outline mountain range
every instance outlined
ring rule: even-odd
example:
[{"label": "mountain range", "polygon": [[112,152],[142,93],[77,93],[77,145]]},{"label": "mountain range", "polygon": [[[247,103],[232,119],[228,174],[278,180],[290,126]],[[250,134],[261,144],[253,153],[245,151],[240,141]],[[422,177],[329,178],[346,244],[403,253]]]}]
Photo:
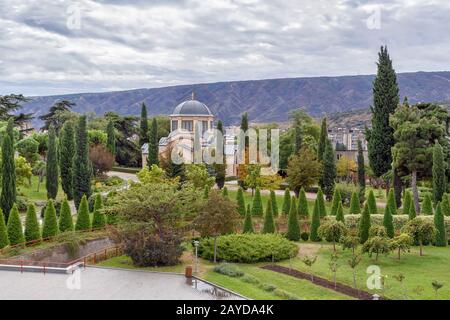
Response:
[{"label": "mountain range", "polygon": [[[372,83],[375,75],[359,75],[357,76],[312,77],[239,81],[173,86],[169,87],[98,93],[86,93],[50,96],[30,97],[31,101],[24,105],[22,112],[31,112],[38,116],[44,114],[56,101],[64,99],[76,103],[75,112],[94,112],[99,115],[109,111],[114,111],[123,115],[139,115],[142,102],[147,105],[149,115],[170,115],[176,105],[185,100],[190,99],[193,91],[196,99],[208,105],[212,112],[226,124],[238,124],[242,112],[248,112],[250,121],[255,123],[282,122],[288,121],[289,112],[302,106],[310,115],[317,117],[339,112],[346,112],[357,109],[367,109],[372,103]],[[410,103],[423,102],[437,102],[450,101],[450,70],[441,72],[424,72],[398,73],[398,79],[401,99],[407,96]]]}]

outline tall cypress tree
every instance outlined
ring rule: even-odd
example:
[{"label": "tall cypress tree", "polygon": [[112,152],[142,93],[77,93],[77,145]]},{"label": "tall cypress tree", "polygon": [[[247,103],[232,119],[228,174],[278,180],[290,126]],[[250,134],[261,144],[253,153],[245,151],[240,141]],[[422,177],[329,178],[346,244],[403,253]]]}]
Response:
[{"label": "tall cypress tree", "polygon": [[290,192],[289,188],[286,188],[284,192],[283,203],[282,212],[285,216],[289,215],[290,211],[291,199]]},{"label": "tall cypress tree", "polygon": [[103,204],[102,197],[100,193],[97,193],[94,204],[93,218],[92,221],[92,228],[97,229],[104,228],[106,224],[106,219],[105,214],[101,211],[103,206]]},{"label": "tall cypress tree", "polygon": [[108,123],[106,131],[107,131],[107,148],[112,155],[115,156],[116,154],[116,140],[114,124],[112,120],[111,119]]},{"label": "tall cypress tree", "polygon": [[248,204],[245,216],[243,231],[243,233],[254,233],[254,229],[252,220],[252,216],[251,211],[250,204]]},{"label": "tall cypress tree", "polygon": [[13,122],[12,117],[8,122],[6,134],[3,138],[2,149],[2,165],[1,169],[2,177],[1,186],[2,184],[0,199],[0,206],[5,216],[5,222],[9,221],[8,220],[9,214],[13,206],[16,201],[17,192],[16,187],[16,176],[14,156],[14,143]]},{"label": "tall cypress tree", "polygon": [[240,186],[237,192],[237,199],[236,197],[237,203],[237,207],[238,211],[241,216],[245,216],[246,212],[245,200],[244,197],[243,190]]},{"label": "tall cypress tree", "polygon": [[295,196],[293,196],[291,202],[289,215],[288,222],[288,229],[286,234],[286,238],[292,241],[299,241],[301,237],[300,230],[297,213]]},{"label": "tall cypress tree", "polygon": [[252,208],[252,215],[255,216],[263,216],[263,212],[262,201],[261,197],[260,190],[259,188],[256,188],[255,194],[253,199]]},{"label": "tall cypress tree", "polygon": [[405,215],[409,215],[411,202],[412,198],[410,191],[406,190],[405,190],[404,194],[403,203],[403,214]]},{"label": "tall cypress tree", "polygon": [[73,200],[73,164],[75,152],[75,134],[72,122],[66,122],[63,126],[61,131],[61,135],[59,153],[59,164],[61,179],[62,188],[66,195],[69,200]]},{"label": "tall cypress tree", "polygon": [[8,237],[6,223],[5,225],[5,220],[2,209],[0,207],[0,249],[2,249],[5,247],[9,245],[9,241]]},{"label": "tall cypress tree", "polygon": [[399,103],[399,91],[396,74],[394,69],[386,47],[381,47],[379,54],[377,74],[373,84],[373,106],[371,107],[372,117],[372,128],[366,132],[366,137],[368,141],[368,149],[370,165],[375,175],[380,177],[391,170],[392,158],[391,149],[394,145],[393,129],[389,124],[389,116],[394,113]]},{"label": "tall cypress tree", "polygon": [[359,233],[360,243],[364,243],[368,240],[369,236],[369,230],[371,226],[371,221],[368,203],[366,201],[363,212],[360,219],[358,227],[359,229]]},{"label": "tall cypress tree", "polygon": [[76,133],[76,150],[74,160],[74,169],[73,173],[74,177],[73,187],[74,193],[74,201],[77,208],[79,207],[83,194],[88,198],[91,194],[91,167],[90,162],[88,158],[88,139],[86,125],[86,116],[83,115],[79,117]]},{"label": "tall cypress tree", "polygon": [[337,210],[340,202],[341,204],[342,202],[341,195],[339,189],[337,188],[335,188],[333,195],[332,201],[331,214],[335,216],[337,214]]},{"label": "tall cypress tree", "polygon": [[383,226],[385,227],[386,231],[387,234],[389,238],[393,238],[394,236],[394,229],[392,212],[392,208],[390,205],[386,205],[384,213],[383,222]]},{"label": "tall cypress tree", "polygon": [[326,145],[328,137],[327,126],[326,118],[325,117],[322,121],[320,134],[318,143],[317,154],[317,159],[320,161],[322,161],[324,156]]},{"label": "tall cypress tree", "polygon": [[334,191],[336,175],[337,175],[336,171],[335,154],[330,140],[327,137],[325,149],[323,157],[323,167],[321,180],[324,193],[328,201],[331,200]]},{"label": "tall cypress tree", "polygon": [[225,183],[226,173],[226,159],[225,154],[224,133],[223,124],[221,120],[220,119],[217,123],[217,131],[220,132],[221,136],[217,137],[217,142],[216,149],[218,150],[222,149],[222,155],[223,155],[221,163],[215,163],[214,166],[216,174],[215,175],[215,179],[216,183],[220,190],[221,189],[222,189]]},{"label": "tall cypress tree", "polygon": [[318,198],[315,200],[311,224],[311,230],[310,237],[311,241],[317,242],[321,240],[318,234],[318,229],[320,226],[320,206]]},{"label": "tall cypress tree", "polygon": [[273,214],[273,211],[271,203],[271,200],[270,197],[267,203],[266,212],[264,217],[263,232],[264,233],[275,233],[275,226]]},{"label": "tall cypress tree", "polygon": [[49,129],[48,148],[47,154],[46,171],[46,179],[47,199],[55,199],[57,195],[59,183],[58,176],[58,155],[56,135],[55,129],[52,124]]},{"label": "tall cypress tree", "polygon": [[449,201],[448,196],[449,195],[445,194],[444,193],[443,198],[441,205],[442,211],[445,217],[446,216],[450,216],[450,205]]},{"label": "tall cypress tree", "polygon": [[364,202],[365,194],[366,182],[365,167],[365,163],[362,145],[362,141],[358,140],[358,154],[357,158],[358,174],[359,194],[359,198],[360,203]]},{"label": "tall cypress tree", "polygon": [[327,214],[325,203],[322,190],[319,186],[319,188],[317,193],[318,207],[319,213],[321,218],[325,217]]},{"label": "tall cypress tree", "polygon": [[435,239],[435,245],[439,247],[443,247],[447,246],[446,232],[444,216],[442,210],[441,205],[442,204],[438,203],[436,208],[436,212],[434,216],[434,224],[436,228],[437,232]]},{"label": "tall cypress tree", "polygon": [[149,132],[148,126],[148,122],[147,109],[145,103],[142,103],[141,110],[140,126],[139,137],[139,147],[142,147],[144,144],[149,142],[148,135],[148,130]]},{"label": "tall cypress tree", "polygon": [[274,217],[278,217],[279,212],[278,210],[278,206],[275,192],[274,190],[270,190],[270,196],[272,209],[273,215]]},{"label": "tall cypress tree", "polygon": [[440,144],[436,142],[433,148],[433,165],[432,169],[433,183],[433,200],[435,204],[442,201],[443,196],[445,192],[446,186],[444,157],[442,148]]},{"label": "tall cypress tree", "polygon": [[360,205],[359,195],[355,192],[353,192],[351,196],[350,205],[349,214],[361,214]]},{"label": "tall cypress tree", "polygon": [[395,198],[395,192],[392,188],[389,192],[388,196],[387,205],[388,206],[390,207],[390,211],[392,215],[396,215],[397,213],[397,206]]},{"label": "tall cypress tree", "polygon": [[40,228],[38,221],[35,207],[33,204],[29,204],[27,208],[26,218],[25,223],[25,230],[24,234],[25,236],[25,240],[28,242],[40,239],[41,235]]},{"label": "tall cypress tree", "polygon": [[148,139],[148,166],[150,167],[154,164],[158,165],[159,164],[158,153],[159,144],[158,137],[158,129],[156,117],[152,119],[151,127],[148,133],[149,138]]},{"label": "tall cypress tree", "polygon": [[422,204],[422,208],[421,212],[425,215],[433,215],[433,208],[432,203],[431,194],[427,192],[424,197],[423,203]]},{"label": "tall cypress tree", "polygon": [[372,216],[372,214],[376,214],[378,213],[376,201],[373,190],[370,190],[369,195],[367,201],[369,212]]},{"label": "tall cypress tree", "polygon": [[306,193],[303,187],[302,187],[299,194],[298,214],[298,216],[301,218],[309,218],[309,211],[308,204],[306,196]]}]

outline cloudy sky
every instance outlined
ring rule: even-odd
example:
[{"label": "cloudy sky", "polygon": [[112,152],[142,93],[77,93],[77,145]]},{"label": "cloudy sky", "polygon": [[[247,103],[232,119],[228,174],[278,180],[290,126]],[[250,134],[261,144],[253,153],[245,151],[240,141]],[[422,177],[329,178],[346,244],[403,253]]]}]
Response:
[{"label": "cloudy sky", "polygon": [[312,76],[374,74],[378,48],[383,44],[388,45],[397,72],[450,70],[450,0],[391,0],[375,1],[353,0],[96,0],[67,1],[63,0],[0,0],[0,94],[21,93],[28,95],[41,95],[84,92],[93,92],[234,80]]}]

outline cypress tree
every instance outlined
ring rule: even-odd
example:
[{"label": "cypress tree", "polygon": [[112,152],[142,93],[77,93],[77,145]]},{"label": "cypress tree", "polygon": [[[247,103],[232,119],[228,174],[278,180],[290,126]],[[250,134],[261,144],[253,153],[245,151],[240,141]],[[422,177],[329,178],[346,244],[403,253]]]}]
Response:
[{"label": "cypress tree", "polygon": [[222,190],[222,196],[228,199],[229,197],[228,191],[227,187],[224,187]]},{"label": "cypress tree", "polygon": [[357,158],[358,174],[359,194],[360,202],[361,204],[364,200],[365,196],[366,181],[365,170],[365,162],[363,152],[362,143],[359,139],[358,142],[358,154]]},{"label": "cypress tree", "polygon": [[203,199],[208,199],[209,197],[210,187],[207,185],[205,185],[203,196]]},{"label": "cypress tree", "polygon": [[355,192],[353,192],[351,197],[350,204],[349,214],[361,214],[360,205],[359,195]]},{"label": "cypress tree", "polygon": [[390,207],[390,212],[392,215],[396,215],[397,213],[397,206],[396,202],[394,189],[390,189],[388,196],[387,205],[388,206]]},{"label": "cypress tree", "polygon": [[14,205],[16,201],[17,192],[16,187],[16,174],[14,156],[14,145],[13,122],[12,117],[8,122],[6,134],[3,138],[2,149],[2,164],[1,171],[2,175],[1,184],[0,206],[5,216],[5,221],[8,221],[9,214]]},{"label": "cypress tree", "polygon": [[327,127],[326,118],[323,118],[321,126],[321,129],[318,143],[317,154],[317,159],[320,161],[322,161],[324,156],[326,145],[328,137]]},{"label": "cypress tree", "polygon": [[94,204],[93,219],[92,224],[92,228],[96,229],[100,229],[105,227],[106,223],[106,219],[105,214],[101,211],[103,206],[102,198],[100,193],[97,193]]},{"label": "cypress tree", "polygon": [[59,165],[61,178],[61,182],[62,188],[66,195],[69,200],[73,200],[73,164],[75,152],[75,134],[74,129],[72,123],[68,121],[63,126],[61,132],[61,136],[59,152]]},{"label": "cypress tree", "polygon": [[91,224],[89,214],[89,209],[88,204],[87,197],[84,195],[81,200],[79,208],[78,207],[77,218],[75,228],[76,231],[84,230],[88,230],[91,229]]},{"label": "cypress tree", "polygon": [[252,216],[251,211],[250,204],[248,204],[245,216],[243,231],[243,233],[254,233],[253,223],[252,220]]},{"label": "cypress tree", "polygon": [[40,239],[41,235],[40,228],[38,221],[35,207],[33,204],[29,204],[27,208],[26,218],[25,223],[25,240],[28,242]]},{"label": "cypress tree", "polygon": [[255,216],[263,216],[263,212],[262,201],[261,197],[260,190],[259,188],[256,188],[255,194],[253,198],[252,209],[252,215]]},{"label": "cypress tree", "polygon": [[367,202],[366,201],[363,212],[360,219],[359,226],[359,233],[360,243],[364,243],[368,240],[369,236],[369,230],[371,226],[371,222],[369,206]]},{"label": "cypress tree", "polygon": [[107,128],[107,148],[112,155],[115,156],[116,154],[116,141],[114,124],[112,120],[111,119],[108,123]]},{"label": "cypress tree", "polygon": [[435,204],[442,201],[443,196],[445,192],[446,186],[446,181],[444,157],[442,148],[440,144],[436,142],[433,148],[433,164],[432,168],[433,184],[433,200]]},{"label": "cypress tree", "polygon": [[145,103],[142,103],[141,110],[140,126],[139,137],[139,147],[142,147],[144,144],[149,142],[148,139],[148,130],[149,132],[148,126],[148,122],[147,109]]},{"label": "cypress tree", "polygon": [[300,228],[297,214],[295,197],[293,196],[291,201],[290,210],[288,218],[288,227],[286,235],[286,238],[292,241],[299,241],[301,237]]},{"label": "cypress tree", "polygon": [[224,133],[223,124],[221,120],[220,119],[217,123],[217,131],[221,133],[221,134],[222,135],[217,137],[217,144],[216,146],[217,150],[222,150],[223,157],[222,159],[222,163],[216,163],[214,164],[214,168],[216,173],[215,178],[216,183],[220,190],[221,189],[222,189],[225,183],[226,173],[226,161],[224,139],[223,137]]},{"label": "cypress tree", "polygon": [[148,134],[149,134],[148,145],[148,159],[147,163],[150,168],[153,164],[159,165],[158,152],[159,145],[158,136],[158,130],[156,117],[152,119],[151,127]]},{"label": "cypress tree", "polygon": [[24,236],[21,222],[18,209],[16,205],[17,204],[14,204],[11,210],[8,221],[7,226],[7,228],[8,238],[11,246],[15,245],[22,244],[26,241]]},{"label": "cypress tree", "polygon": [[86,116],[83,115],[79,117],[76,133],[76,149],[74,161],[74,180],[73,184],[74,196],[74,200],[76,208],[78,208],[80,204],[81,199],[85,194],[88,198],[91,194],[91,167],[90,162],[88,158],[88,139],[86,127]]},{"label": "cypress tree", "polygon": [[414,200],[412,196],[410,197],[409,198],[409,208],[408,212],[409,220],[413,220],[417,215],[414,203]]},{"label": "cypress tree", "polygon": [[275,233],[275,226],[273,214],[273,211],[270,198],[269,199],[267,203],[266,212],[264,218],[263,233]]},{"label": "cypress tree", "polygon": [[271,203],[273,214],[274,217],[278,217],[279,212],[278,207],[275,191],[271,189],[270,194]]},{"label": "cypress tree", "polygon": [[369,210],[369,212],[372,216],[372,214],[376,214],[378,213],[377,208],[376,201],[373,190],[370,190],[369,195],[367,201],[368,206]]},{"label": "cypress tree", "polygon": [[74,227],[72,215],[71,211],[67,198],[65,198],[63,202],[62,202],[59,219],[59,230],[60,232],[73,231]]},{"label": "cypress tree", "polygon": [[9,241],[7,232],[7,228],[5,224],[5,220],[2,209],[0,207],[0,249],[2,249],[7,246],[9,245]]},{"label": "cypress tree", "polygon": [[342,203],[341,195],[339,189],[337,188],[335,188],[333,195],[332,201],[331,214],[332,215],[336,216],[337,215],[337,211],[338,209],[339,203]]},{"label": "cypress tree", "polygon": [[447,245],[446,232],[444,216],[442,210],[441,205],[442,204],[438,203],[436,209],[436,211],[434,217],[434,224],[436,228],[437,232],[435,239],[435,246],[442,247],[448,246]]},{"label": "cypress tree", "polygon": [[393,221],[392,208],[390,205],[386,205],[384,212],[383,223],[384,228],[385,226],[386,232],[389,238],[393,238],[394,236],[394,228]]},{"label": "cypress tree", "polygon": [[343,209],[342,202],[339,202],[338,205],[338,207],[336,211],[336,220],[339,221],[340,221],[345,224],[345,220],[344,213]]},{"label": "cypress tree", "polygon": [[424,199],[422,205],[422,210],[421,210],[424,215],[433,215],[433,208],[432,203],[431,194],[427,192],[424,197]]},{"label": "cypress tree", "polygon": [[320,204],[318,199],[316,199],[314,205],[313,213],[311,223],[311,230],[310,237],[311,241],[317,242],[321,240],[318,234],[318,229],[320,226]]},{"label": "cypress tree", "polygon": [[47,203],[44,215],[44,218],[42,230],[42,237],[43,239],[55,236],[58,234],[58,225],[57,220],[56,211],[53,200],[49,199]]},{"label": "cypress tree", "polygon": [[290,208],[291,200],[290,192],[289,188],[286,188],[284,192],[283,202],[282,213],[287,216],[290,212]]},{"label": "cypress tree", "polygon": [[410,211],[410,206],[412,202],[411,201],[411,193],[407,190],[406,189],[404,193],[403,204],[403,214],[408,215],[409,215]]},{"label": "cypress tree", "polygon": [[57,195],[58,189],[58,156],[56,134],[55,129],[53,125],[51,125],[49,131],[48,146],[46,166],[46,179],[47,199],[55,199]]},{"label": "cypress tree", "polygon": [[319,187],[317,194],[318,203],[319,207],[318,206],[319,213],[321,218],[325,217],[327,214],[324,199],[322,189]]},{"label": "cypress tree", "polygon": [[309,211],[308,204],[306,196],[306,193],[303,187],[302,187],[299,194],[298,214],[298,216],[301,218],[309,218]]},{"label": "cypress tree", "polygon": [[237,192],[237,197],[236,199],[237,203],[237,207],[238,211],[241,216],[245,216],[246,212],[245,200],[244,197],[243,190],[240,186]]},{"label": "cypress tree", "polygon": [[324,193],[328,201],[331,200],[335,186],[335,182],[337,173],[336,174],[335,154],[330,140],[327,137],[325,149],[323,157],[323,165],[322,176],[321,180]]},{"label": "cypress tree", "polygon": [[442,203],[441,202],[441,207],[442,211],[445,216],[450,216],[450,204],[448,199],[448,195],[444,193]]}]

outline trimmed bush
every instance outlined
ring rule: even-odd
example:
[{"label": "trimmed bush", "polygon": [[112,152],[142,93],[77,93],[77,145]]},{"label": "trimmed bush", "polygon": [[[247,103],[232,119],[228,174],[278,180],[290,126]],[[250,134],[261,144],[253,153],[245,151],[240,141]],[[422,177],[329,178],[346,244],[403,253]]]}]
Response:
[{"label": "trimmed bush", "polygon": [[336,220],[345,223],[344,213],[342,204],[340,201],[338,204],[336,215]]},{"label": "trimmed bush", "polygon": [[53,200],[51,199],[47,202],[46,209],[44,214],[44,218],[42,232],[42,238],[47,238],[55,236],[58,234],[58,227],[57,220],[56,211]]},{"label": "trimmed bush", "polygon": [[311,230],[310,237],[311,241],[317,242],[321,240],[318,234],[318,229],[320,226],[320,220],[319,205],[319,201],[320,200],[316,199],[314,205],[313,213],[312,217],[311,226]]},{"label": "trimmed bush", "polygon": [[267,203],[266,213],[264,217],[263,233],[276,233],[274,220],[271,202],[270,197]]},{"label": "trimmed bush", "polygon": [[343,204],[342,203],[341,195],[339,189],[336,187],[333,194],[332,200],[331,213],[329,214],[336,216],[337,214],[339,203]]},{"label": "trimmed bush", "polygon": [[[279,261],[288,259],[298,253],[298,246],[288,240],[277,234],[232,234],[223,236],[217,237],[217,260],[222,261],[241,263],[252,263],[268,261]],[[202,258],[213,261],[214,256],[214,238],[205,238],[200,241],[199,253]]]},{"label": "trimmed bush", "polygon": [[383,220],[383,226],[385,227],[387,235],[389,238],[393,238],[395,234],[393,221],[392,210],[391,206],[388,204],[387,206],[386,204]]},{"label": "trimmed bush", "polygon": [[356,214],[361,214],[360,203],[359,199],[359,195],[357,192],[353,192],[351,197],[350,204],[349,214],[353,215]]},{"label": "trimmed bush", "polygon": [[367,202],[369,213],[370,215],[374,214],[378,214],[377,209],[376,201],[373,190],[371,190],[370,189],[369,194],[366,204]]},{"label": "trimmed bush", "polygon": [[368,240],[369,236],[369,232],[371,225],[371,216],[370,214],[368,202],[366,202],[363,212],[361,216],[361,220],[360,220],[358,228],[359,232],[358,236],[359,236],[361,243],[365,243]]},{"label": "trimmed bush", "polygon": [[105,214],[101,211],[103,206],[102,198],[99,192],[96,196],[94,207],[93,215],[92,228],[96,229],[100,229],[105,227],[106,223],[106,219]]},{"label": "trimmed bush", "polygon": [[279,213],[277,201],[275,191],[273,190],[270,191],[270,196],[272,209],[273,217],[278,217]]},{"label": "trimmed bush", "polygon": [[306,196],[306,192],[305,192],[304,188],[301,188],[299,195],[298,212],[298,217],[301,218],[309,218],[309,211],[308,204]]},{"label": "trimmed bush", "polygon": [[403,202],[403,214],[408,215],[409,215],[410,210],[411,200],[412,196],[410,191],[406,190],[404,191]]},{"label": "trimmed bush", "polygon": [[290,212],[291,199],[290,192],[289,188],[286,188],[284,194],[283,202],[282,213],[287,216]]},{"label": "trimmed bush", "polygon": [[226,275],[232,277],[240,277],[244,276],[244,272],[237,267],[236,265],[227,263],[221,263],[213,268],[213,271],[220,274]]},{"label": "trimmed bush", "polygon": [[433,215],[433,209],[432,202],[432,198],[430,193],[426,193],[424,197],[424,199],[422,203],[421,213],[425,215]]},{"label": "trimmed bush", "polygon": [[441,208],[441,204],[439,203],[438,203],[434,217],[434,224],[437,231],[437,233],[435,239],[435,245],[439,247],[445,247],[447,244],[446,236],[445,223],[444,216]]},{"label": "trimmed bush", "polygon": [[10,245],[14,245],[21,244],[25,242],[25,238],[24,236],[21,222],[18,209],[16,205],[14,204],[11,210],[8,221],[7,228],[8,237]]},{"label": "trimmed bush", "polygon": [[391,188],[388,195],[387,206],[389,206],[391,214],[394,215],[398,214],[397,213],[397,207],[395,197],[394,189],[392,188]]},{"label": "trimmed bush", "polygon": [[321,188],[319,187],[317,194],[318,206],[319,213],[321,218],[325,217],[327,214],[323,193]]},{"label": "trimmed bush", "polygon": [[59,220],[59,228],[60,232],[73,231],[74,227],[73,220],[70,207],[67,198],[65,198],[61,206],[61,210]]},{"label": "trimmed bush", "polygon": [[413,220],[417,215],[414,203],[414,201],[412,195],[409,199],[410,204],[409,205],[408,215],[410,220]]},{"label": "trimmed bush", "polygon": [[77,218],[76,223],[75,230],[79,231],[84,230],[89,230],[91,227],[90,219],[89,215],[88,204],[86,196],[84,195],[81,200],[79,208],[77,214]]},{"label": "trimmed bush", "polygon": [[253,198],[252,209],[252,215],[255,216],[263,216],[263,210],[261,196],[259,187],[258,189],[257,187]]},{"label": "trimmed bush", "polygon": [[28,242],[40,239],[41,235],[40,228],[37,217],[36,210],[35,206],[33,204],[29,204],[27,210],[25,224],[25,240]]},{"label": "trimmed bush", "polygon": [[237,205],[237,209],[238,211],[241,216],[245,216],[246,214],[246,208],[245,204],[244,193],[242,187],[239,187],[237,193],[237,199],[236,197]]},{"label": "trimmed bush", "polygon": [[252,220],[252,216],[251,211],[250,204],[248,204],[244,222],[243,231],[243,233],[254,233],[254,229]]},{"label": "trimmed bush", "polygon": [[5,224],[5,220],[2,209],[0,207],[0,249],[2,249],[7,246],[9,245],[9,241],[7,232],[7,228]]},{"label": "trimmed bush", "polygon": [[292,202],[290,207],[290,211],[288,221],[288,229],[286,234],[286,238],[292,241],[299,241],[300,239],[300,229],[297,214],[295,196],[292,197]]}]

